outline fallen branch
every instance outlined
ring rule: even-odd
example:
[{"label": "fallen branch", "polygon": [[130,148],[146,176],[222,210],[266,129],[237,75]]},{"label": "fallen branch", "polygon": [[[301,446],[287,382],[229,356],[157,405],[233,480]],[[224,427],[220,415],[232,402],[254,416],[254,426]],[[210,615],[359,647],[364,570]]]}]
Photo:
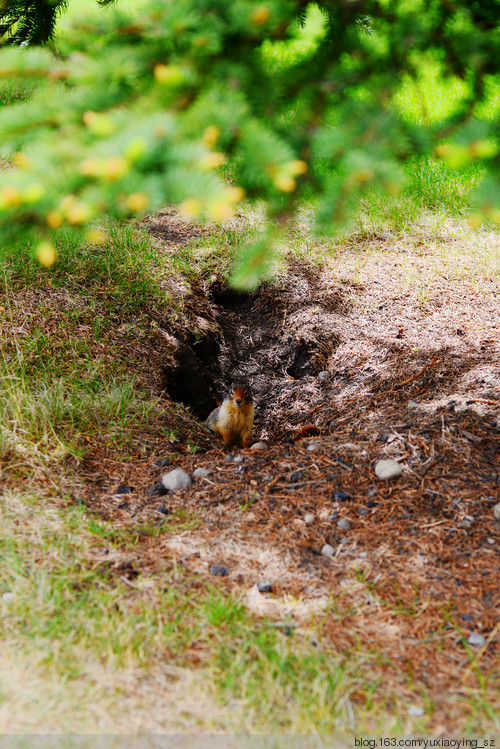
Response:
[{"label": "fallen branch", "polygon": [[415,374],[409,378],[399,383],[399,388],[404,387],[419,378],[428,368],[433,366],[439,359],[439,355],[437,355]]}]

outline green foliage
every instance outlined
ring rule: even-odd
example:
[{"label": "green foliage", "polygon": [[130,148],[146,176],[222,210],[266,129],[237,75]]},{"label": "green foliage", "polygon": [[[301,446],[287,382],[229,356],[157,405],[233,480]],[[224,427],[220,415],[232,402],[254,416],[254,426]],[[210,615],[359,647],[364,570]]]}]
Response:
[{"label": "green foliage", "polygon": [[47,41],[53,37],[55,27],[59,13],[67,7],[67,0],[24,0],[5,0],[0,9],[0,35],[7,39],[7,43],[14,44],[40,44]]},{"label": "green foliage", "polygon": [[[98,30],[88,29],[61,57],[39,48],[13,48],[0,50],[0,75],[34,87],[30,101],[9,105],[0,112],[1,155],[16,165],[0,174],[0,234],[3,246],[29,239],[43,264],[50,265],[56,258],[51,232],[63,225],[75,233],[87,232],[96,245],[103,233],[91,229],[106,216],[125,218],[169,204],[178,204],[184,215],[221,221],[230,217],[241,198],[264,199],[273,228],[246,252],[234,274],[237,285],[254,285],[272,260],[270,243],[304,198],[315,203],[318,229],[332,232],[346,224],[366,194],[397,195],[404,186],[408,169],[418,154],[432,157],[451,170],[466,170],[475,165],[487,181],[478,189],[475,222],[484,217],[500,223],[500,187],[497,175],[499,120],[489,105],[492,92],[497,91],[500,68],[500,32],[494,22],[498,3],[380,0],[322,0],[315,5],[301,0],[184,0],[169,4],[148,0],[132,21],[120,11],[120,3],[103,11]],[[420,93],[426,74],[447,105],[437,106]],[[300,22],[310,30],[301,37]]]}]

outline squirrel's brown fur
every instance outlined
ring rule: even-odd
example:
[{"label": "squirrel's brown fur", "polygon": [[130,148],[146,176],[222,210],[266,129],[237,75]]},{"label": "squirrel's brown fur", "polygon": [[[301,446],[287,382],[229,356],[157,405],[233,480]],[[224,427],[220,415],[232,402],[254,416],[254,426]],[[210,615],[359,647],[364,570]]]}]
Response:
[{"label": "squirrel's brown fur", "polygon": [[251,392],[247,383],[233,383],[221,406],[212,411],[207,420],[207,426],[222,437],[227,445],[234,444],[248,446],[253,426],[254,410]]}]

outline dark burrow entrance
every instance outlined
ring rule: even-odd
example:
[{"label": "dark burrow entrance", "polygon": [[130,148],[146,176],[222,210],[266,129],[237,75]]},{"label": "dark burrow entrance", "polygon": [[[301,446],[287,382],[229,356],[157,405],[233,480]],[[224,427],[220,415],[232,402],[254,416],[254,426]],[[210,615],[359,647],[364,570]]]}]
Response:
[{"label": "dark burrow entrance", "polygon": [[196,332],[188,334],[183,342],[177,341],[174,365],[165,371],[165,388],[172,399],[185,405],[202,421],[224,396],[232,380],[245,379],[250,383],[254,396],[256,415],[254,438],[268,439],[283,436],[305,423],[312,404],[316,402],[321,380],[317,375],[327,369],[339,342],[339,316],[344,316],[348,307],[345,290],[336,286],[328,274],[310,266],[296,265],[280,278],[279,285],[264,284],[256,293],[239,294],[220,281],[214,282],[202,296],[198,288],[189,303],[195,307],[195,318],[203,323]]}]

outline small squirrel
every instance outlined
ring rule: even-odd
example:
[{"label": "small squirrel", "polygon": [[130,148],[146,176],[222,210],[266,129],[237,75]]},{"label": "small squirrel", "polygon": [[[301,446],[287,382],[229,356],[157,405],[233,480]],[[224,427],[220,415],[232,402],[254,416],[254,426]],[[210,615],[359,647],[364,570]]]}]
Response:
[{"label": "small squirrel", "polygon": [[207,420],[207,427],[222,437],[227,445],[237,444],[247,448],[253,427],[254,411],[251,392],[247,383],[238,382],[231,385],[229,392],[224,399],[223,404],[211,412]]}]

